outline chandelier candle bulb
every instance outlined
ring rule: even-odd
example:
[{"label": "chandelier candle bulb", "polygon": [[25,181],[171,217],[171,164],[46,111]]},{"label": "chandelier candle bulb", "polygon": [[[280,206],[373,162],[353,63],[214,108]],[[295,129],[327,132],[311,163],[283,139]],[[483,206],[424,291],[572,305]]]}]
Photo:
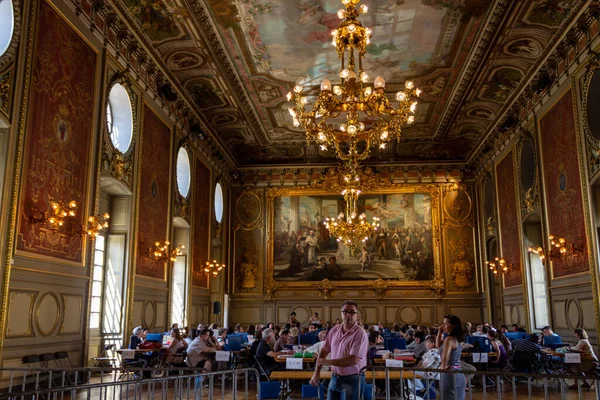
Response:
[{"label": "chandelier candle bulb", "polygon": [[330,91],[331,89],[331,83],[328,79],[324,79],[321,83],[320,89],[322,90],[320,91]]},{"label": "chandelier candle bulb", "polygon": [[341,9],[340,9],[337,13],[338,18],[340,19],[344,19],[345,17],[345,10]]},{"label": "chandelier candle bulb", "polygon": [[374,81],[374,87],[378,89],[380,88],[384,88],[385,86],[385,81],[383,77],[381,76],[377,76]]},{"label": "chandelier candle bulb", "polygon": [[411,81],[406,81],[405,83],[405,87],[408,89],[413,89],[414,87],[414,83]]},{"label": "chandelier candle bulb", "polygon": [[360,6],[360,11],[364,14],[366,14],[368,11],[368,6],[367,6],[363,4],[363,5]]}]

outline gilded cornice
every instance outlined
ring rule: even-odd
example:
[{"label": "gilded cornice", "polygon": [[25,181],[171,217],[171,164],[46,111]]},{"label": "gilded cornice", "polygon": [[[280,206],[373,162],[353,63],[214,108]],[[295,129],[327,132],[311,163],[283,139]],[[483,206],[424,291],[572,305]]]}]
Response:
[{"label": "gilded cornice", "polygon": [[[140,81],[146,91],[151,93],[152,99],[175,120],[176,126],[185,132],[187,136],[193,139],[194,148],[202,154],[218,172],[229,179],[229,171],[235,166],[235,162],[226,148],[221,144],[213,130],[202,113],[197,112],[195,108],[182,93],[184,92],[182,88],[165,65],[163,61],[133,21],[128,11],[117,1],[110,3],[103,1],[79,0],[71,0],[77,15],[87,23],[91,31],[104,36],[104,45],[114,50],[116,56],[126,67],[125,72]],[[177,93],[178,97],[176,101],[168,101],[158,93],[158,84],[167,83],[172,86]],[[211,133],[201,138],[192,136],[187,125],[193,120],[200,124],[201,131]]]},{"label": "gilded cornice", "polygon": [[[581,63],[591,44],[598,36],[598,28],[594,37],[589,33],[591,25],[600,23],[600,9],[596,4],[588,7],[582,12],[582,7],[590,1],[580,0],[574,3],[572,7],[581,11],[574,12],[568,20],[564,22],[554,36],[562,38],[548,55],[539,59],[530,69],[530,71],[543,71],[550,77],[551,83],[546,87],[542,88],[536,87],[538,81],[534,78],[538,75],[533,74],[528,80],[524,80],[514,91],[491,125],[492,131],[489,135],[484,136],[480,143],[474,147],[467,161],[480,175],[482,170],[493,161],[506,145],[514,140],[522,126],[528,124],[536,109],[549,99],[553,87],[557,86]],[[515,127],[502,132],[497,126],[503,121],[506,115],[515,115],[522,123]]]}]

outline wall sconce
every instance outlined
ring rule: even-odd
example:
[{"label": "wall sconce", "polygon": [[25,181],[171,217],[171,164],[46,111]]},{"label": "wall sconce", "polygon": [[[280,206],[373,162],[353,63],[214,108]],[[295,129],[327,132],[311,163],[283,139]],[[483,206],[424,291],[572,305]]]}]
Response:
[{"label": "wall sconce", "polygon": [[109,224],[108,221],[110,219],[110,215],[107,213],[103,213],[105,214],[101,214],[94,216],[89,216],[85,229],[81,234],[86,234],[92,239],[96,238],[100,233],[104,229],[108,228]]},{"label": "wall sconce", "polygon": [[539,254],[541,261],[545,262],[546,257],[551,260],[560,259],[569,255],[575,256],[579,256],[583,254],[585,247],[583,243],[574,243],[570,242],[564,238],[552,235],[549,235],[550,245],[550,250],[548,253],[542,246],[532,247],[527,250],[531,253]]},{"label": "wall sconce", "polygon": [[225,268],[225,264],[220,264],[215,260],[211,261],[207,261],[204,270],[207,274],[211,274],[212,272],[212,276],[215,277]]},{"label": "wall sconce", "polygon": [[44,212],[34,209],[32,214],[28,218],[29,222],[33,224],[38,224],[42,225],[49,224],[52,230],[57,230],[64,225],[67,218],[76,216],[75,210],[77,206],[76,201],[72,200],[68,202],[60,201],[50,201],[49,210]]},{"label": "wall sconce", "polygon": [[153,244],[149,249],[149,257],[157,261],[168,261],[175,262],[177,257],[183,254],[184,245],[176,246],[173,250],[169,250],[170,245],[169,241],[158,241]]},{"label": "wall sconce", "polygon": [[502,257],[494,257],[494,261],[490,261],[486,262],[490,269],[494,275],[498,275],[498,273],[505,274],[509,273],[516,270],[516,269],[513,263],[509,263]]}]

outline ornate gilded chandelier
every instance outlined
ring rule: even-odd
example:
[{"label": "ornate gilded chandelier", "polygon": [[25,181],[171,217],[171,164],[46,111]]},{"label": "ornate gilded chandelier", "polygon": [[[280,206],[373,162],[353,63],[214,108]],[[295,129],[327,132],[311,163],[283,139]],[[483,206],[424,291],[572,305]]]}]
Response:
[{"label": "ornate gilded chandelier", "polygon": [[361,242],[364,243],[375,234],[379,226],[379,218],[374,217],[372,222],[367,221],[365,212],[357,216],[357,203],[361,190],[361,182],[357,164],[353,163],[348,165],[348,169],[344,177],[344,185],[345,189],[342,192],[346,205],[346,213],[341,213],[335,218],[326,218],[324,223],[331,236],[336,238],[337,241],[349,247],[351,254],[354,254],[356,248]]},{"label": "ornate gilded chandelier", "polygon": [[342,0],[346,10],[340,10],[337,15],[342,20],[338,29],[332,31],[333,43],[341,60],[340,76],[341,84],[333,86],[327,78],[322,81],[319,94],[312,111],[304,111],[310,100],[303,93],[303,87],[298,83],[287,96],[288,101],[295,100],[296,106],[289,109],[295,127],[302,126],[306,131],[307,140],[315,140],[323,151],[331,147],[335,148],[337,157],[344,161],[361,161],[369,157],[371,145],[385,148],[387,142],[395,139],[400,141],[402,125],[414,123],[414,115],[417,105],[416,99],[421,92],[412,81],[405,81],[404,90],[396,93],[395,98],[399,103],[397,108],[393,107],[385,92],[385,80],[380,76],[374,79],[373,87],[367,84],[369,78],[363,67],[362,63],[371,34],[371,29],[363,27],[358,20],[359,10],[362,14],[367,12],[367,5],[357,6],[360,0]]},{"label": "ornate gilded chandelier", "polygon": [[171,250],[169,250],[170,245],[171,245],[169,241],[156,241],[149,249],[148,253],[150,258],[154,259],[155,261],[164,262],[168,261],[175,262],[177,257],[183,254],[184,245],[177,246]]}]

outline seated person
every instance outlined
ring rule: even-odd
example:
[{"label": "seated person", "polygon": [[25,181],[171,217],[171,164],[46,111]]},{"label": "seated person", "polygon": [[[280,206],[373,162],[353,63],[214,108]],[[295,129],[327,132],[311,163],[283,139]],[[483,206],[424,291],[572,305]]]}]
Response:
[{"label": "seated person", "polygon": [[291,354],[287,351],[281,351],[279,352],[271,350],[275,343],[275,333],[270,329],[268,328],[262,331],[262,338],[259,342],[256,352],[256,358],[260,365],[268,376],[273,370],[285,370],[285,363],[276,363],[275,358],[284,354]]},{"label": "seated person", "polygon": [[545,338],[549,336],[556,337],[560,336],[553,332],[553,331],[550,326],[546,326],[542,328],[542,340],[541,344],[544,346],[548,346],[545,343]]},{"label": "seated person", "polygon": [[413,343],[414,341],[414,330],[411,328],[410,328],[406,330],[404,338],[405,338],[407,346]]},{"label": "seated person", "polygon": [[520,328],[518,324],[512,324],[511,327],[511,331],[514,332],[520,332]]},{"label": "seated person", "polygon": [[427,351],[425,340],[426,336],[424,332],[420,331],[416,331],[414,334],[414,340],[411,344],[407,346],[407,349],[412,351],[414,355],[417,360],[423,354]]},{"label": "seated person", "polygon": [[317,325],[321,326],[322,324],[322,322],[319,317],[319,314],[315,312],[311,318],[309,319],[308,323],[312,325]]},{"label": "seated person", "polygon": [[[438,351],[435,347],[436,337],[432,335],[430,335],[425,338],[424,342],[427,349],[423,355],[421,360],[417,366],[417,368],[424,369],[438,369],[441,362],[441,358]],[[413,380],[408,380],[409,389],[415,388],[418,393],[425,389],[425,385],[421,379],[415,379],[413,384]],[[421,372],[416,373],[417,378],[425,378],[439,380],[439,373],[429,372],[425,373]]]},{"label": "seated person", "polygon": [[227,330],[228,329],[222,328],[219,331],[219,335],[216,340],[217,340],[217,346],[219,350],[222,350],[226,344]]},{"label": "seated person", "polygon": [[484,327],[483,325],[479,324],[478,324],[476,328],[476,331],[472,333],[472,336],[479,336],[483,337],[487,336],[487,332],[486,334],[483,329]]},{"label": "seated person", "polygon": [[288,345],[292,345],[293,346],[298,345],[298,336],[299,332],[297,327],[293,326],[295,327],[291,327],[289,331]]},{"label": "seated person", "polygon": [[262,338],[262,331],[256,331],[255,334],[254,340],[251,346],[250,351],[250,355],[252,360],[253,360],[256,353],[256,351],[260,342]]},{"label": "seated person", "polygon": [[177,351],[182,348],[187,348],[188,346],[187,342],[183,338],[178,328],[173,328],[171,331],[172,341],[171,343],[162,357],[163,362],[167,364],[173,364],[175,361],[179,363],[183,362],[183,354],[177,355]]},{"label": "seated person", "polygon": [[317,330],[316,326],[313,324],[312,324],[308,326],[308,331],[309,333],[314,332]]},{"label": "seated person", "polygon": [[[587,332],[581,328],[576,328],[574,333],[579,342],[575,346],[569,347],[569,351],[580,353],[581,363],[568,364],[570,367],[573,373],[584,376],[591,371],[595,370],[599,364],[598,360],[589,341]],[[583,380],[582,388],[589,388],[590,386],[589,382],[585,379]],[[570,386],[571,389],[577,389],[577,381],[574,385]]]},{"label": "seated person", "polygon": [[[516,371],[531,371],[532,366],[539,364],[541,347],[539,345],[539,335],[535,334],[531,334],[527,339],[518,339],[513,342],[513,354],[511,360],[511,364]],[[532,372],[538,372],[537,370]]]},{"label": "seated person", "polygon": [[213,368],[213,362],[216,349],[208,344],[210,331],[209,329],[205,328],[200,332],[200,336],[193,340],[191,344],[188,346],[187,353],[187,365],[192,368],[203,368],[203,372],[211,372]]},{"label": "seated person", "polygon": [[318,333],[318,337],[319,341],[305,350],[307,352],[313,353],[318,355],[322,347],[325,343],[327,332],[326,330],[323,330]]},{"label": "seated person", "polygon": [[378,349],[377,345],[379,345],[383,342],[383,338],[379,331],[371,331],[368,336],[369,338],[369,345],[367,355],[367,361],[369,364],[373,364],[375,358],[381,358],[382,356],[377,354]]},{"label": "seated person", "polygon": [[144,330],[143,327],[139,326],[133,329],[130,339],[129,349],[134,350],[138,348],[141,343],[143,343],[143,334]]},{"label": "seated person", "polygon": [[274,349],[272,349],[276,352],[279,352],[285,349],[285,346],[287,346],[289,342],[290,332],[288,329],[285,329],[280,332],[279,338],[276,341],[274,345]]},{"label": "seated person", "polygon": [[488,367],[496,369],[503,369],[507,364],[508,360],[508,356],[505,348],[502,342],[499,340],[497,332],[490,330],[488,333],[488,338],[490,341],[494,352],[497,352],[497,357],[488,359]]}]

